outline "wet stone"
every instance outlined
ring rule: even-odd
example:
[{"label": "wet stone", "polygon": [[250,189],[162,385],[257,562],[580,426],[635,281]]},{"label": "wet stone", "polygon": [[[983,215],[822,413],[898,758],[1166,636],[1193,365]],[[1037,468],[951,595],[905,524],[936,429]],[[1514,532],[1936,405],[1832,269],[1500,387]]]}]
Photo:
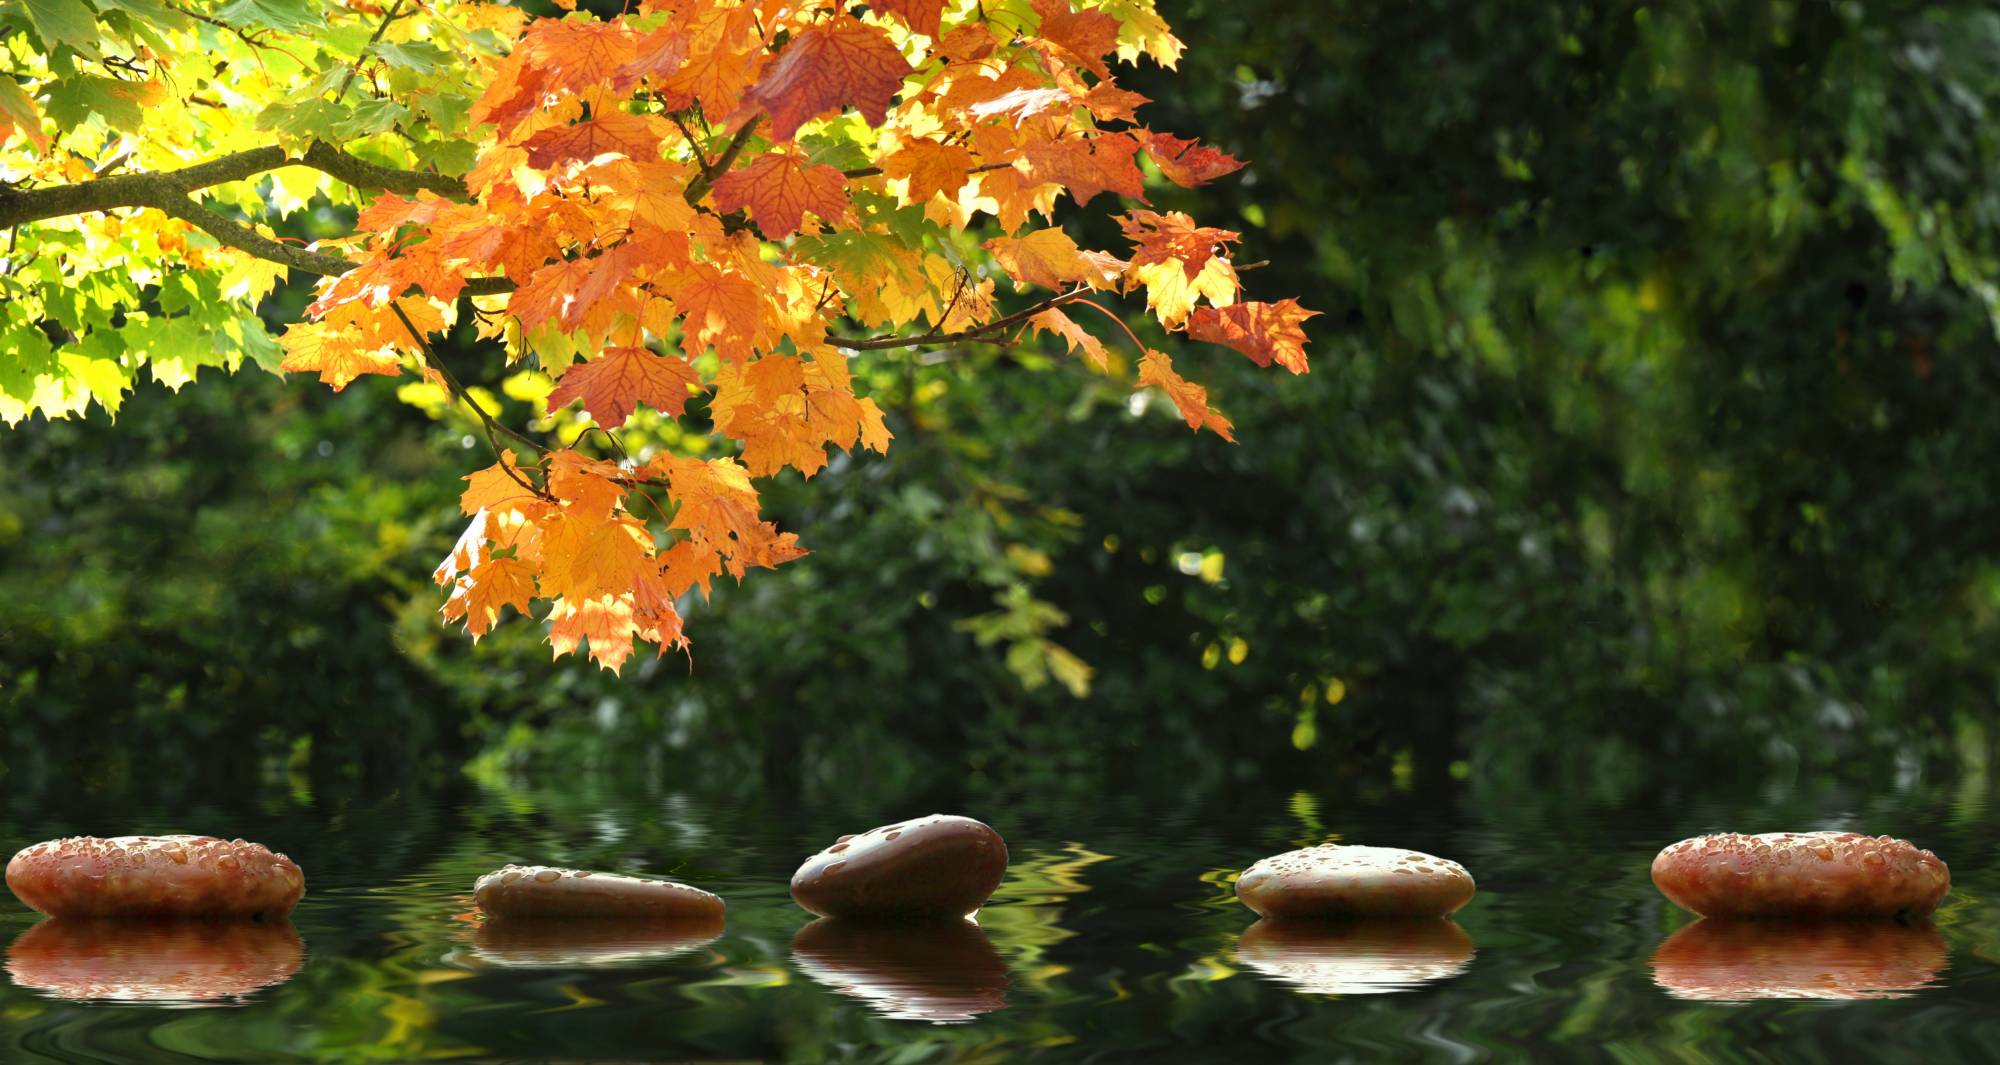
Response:
[{"label": "wet stone", "polygon": [[933,815],[843,837],[802,864],[791,881],[791,894],[800,906],[818,915],[831,917],[956,919],[976,911],[991,895],[1007,869],[1008,853],[1003,838],[989,826],[964,816]]},{"label": "wet stone", "polygon": [[1243,872],[1236,884],[1238,898],[1263,918],[1330,919],[1366,917],[1441,917],[1456,911],[1472,898],[1476,888],[1472,877],[1458,863],[1399,848],[1328,844],[1264,858]]},{"label": "wet stone", "polygon": [[303,872],[290,859],[259,844],[202,836],[79,837],[38,843],[16,853],[7,865],[7,886],[29,907],[51,916],[78,918],[160,918],[277,917],[289,913],[305,893]]},{"label": "wet stone", "polygon": [[1846,832],[1787,833],[1757,835],[1719,834],[1684,840],[1664,848],[1653,861],[1652,878],[1661,892],[1678,905],[1703,916],[1734,919],[1889,917],[1908,919],[1927,917],[1950,890],[1949,868],[1933,854],[1906,841]]},{"label": "wet stone", "polygon": [[607,873],[546,867],[509,865],[479,878],[474,887],[474,899],[482,911],[494,917],[550,918],[571,917],[602,917],[721,922],[727,906],[719,896],[684,884]]}]

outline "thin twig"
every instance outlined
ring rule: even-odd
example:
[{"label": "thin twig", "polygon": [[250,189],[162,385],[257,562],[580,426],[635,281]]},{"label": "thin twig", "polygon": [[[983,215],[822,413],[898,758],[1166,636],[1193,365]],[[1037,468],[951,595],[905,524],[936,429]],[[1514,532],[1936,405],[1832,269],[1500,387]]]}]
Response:
[{"label": "thin twig", "polygon": [[869,338],[828,337],[828,342],[851,350],[862,351],[969,341],[982,342],[988,339],[987,334],[1001,332],[1042,312],[1077,298],[1090,290],[1084,287],[1079,287],[1041,301],[1024,309],[989,323],[953,333],[942,333],[935,329],[927,333],[910,336],[889,336]]},{"label": "thin twig", "polygon": [[466,404],[481,420],[488,440],[502,469],[514,481],[540,498],[553,501],[553,497],[544,490],[527,481],[506,462],[496,431],[505,433],[543,454],[547,454],[548,448],[496,420],[479,404],[445,364],[423,333],[417,328],[398,303],[391,301],[391,309],[418,345],[425,361],[441,378],[454,398]]},{"label": "thin twig", "polygon": [[397,0],[387,11],[372,35],[363,47],[340,84],[334,98],[335,103],[340,102],[367,59],[369,52],[381,38],[388,27],[398,16],[404,0]]},{"label": "thin twig", "polygon": [[708,166],[704,167],[700,175],[688,185],[684,195],[686,202],[691,205],[697,205],[717,178],[727,171],[741,153],[761,120],[762,115],[754,115],[743,124],[722,153]]}]

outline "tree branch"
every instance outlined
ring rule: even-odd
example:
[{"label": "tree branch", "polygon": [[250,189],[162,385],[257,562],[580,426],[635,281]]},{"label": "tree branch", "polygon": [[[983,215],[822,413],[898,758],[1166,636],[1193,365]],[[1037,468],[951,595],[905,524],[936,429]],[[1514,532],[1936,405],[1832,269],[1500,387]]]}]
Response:
[{"label": "tree branch", "polygon": [[709,165],[704,167],[698,177],[690,182],[683,197],[690,206],[697,205],[717,178],[728,171],[743,150],[761,120],[762,115],[754,115],[744,123],[722,153]]},{"label": "tree branch", "polygon": [[440,174],[395,169],[372,164],[317,141],[300,157],[292,157],[278,146],[248,149],[174,171],[117,175],[68,185],[31,189],[0,187],[0,229],[58,217],[136,206],[156,206],[161,198],[175,193],[184,198],[196,190],[246,178],[294,164],[308,166],[360,188],[377,188],[413,196],[421,189],[460,199],[469,196],[462,181]]},{"label": "tree branch", "polygon": [[928,333],[910,336],[888,336],[868,338],[827,337],[828,342],[840,347],[858,351],[876,350],[967,341],[987,341],[992,333],[1001,332],[1027,321],[1035,315],[1080,297],[1090,290],[1082,286],[1043,300],[1022,310],[985,324],[953,333],[942,333],[934,329]]}]

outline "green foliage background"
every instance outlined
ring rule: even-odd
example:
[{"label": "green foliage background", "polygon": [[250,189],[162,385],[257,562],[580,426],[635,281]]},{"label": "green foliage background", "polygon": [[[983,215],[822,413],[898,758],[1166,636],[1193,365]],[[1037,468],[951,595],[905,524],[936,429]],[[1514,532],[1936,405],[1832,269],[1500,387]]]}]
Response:
[{"label": "green foliage background", "polygon": [[[968,773],[1084,790],[1127,775],[1224,783],[1255,776],[1356,772],[1405,787],[1447,775],[1527,783],[1559,772],[1616,799],[1684,758],[1767,773],[1838,765],[1886,773],[1945,758],[1985,760],[2000,677],[2000,424],[2000,184],[2000,15],[1974,3],[1385,4],[1191,0],[1169,15],[1191,47],[1178,74],[1135,73],[1153,128],[1199,135],[1252,162],[1247,172],[1192,194],[1161,185],[1155,203],[1245,231],[1251,291],[1315,306],[1311,376],[1263,373],[1218,348],[1176,357],[1236,422],[1240,447],[1189,434],[1161,405],[1129,404],[1124,385],[1031,349],[874,364],[866,377],[899,438],[891,453],[768,485],[770,507],[815,553],[688,610],[695,655],[629,666],[623,679],[547,655],[531,622],[511,621],[476,648],[439,625],[428,570],[457,534],[456,476],[491,460],[459,420],[429,417],[374,380],[332,397],[312,382],[206,374],[176,395],[142,388],[118,417],[25,426],[0,442],[0,761],[12,786],[53,786],[80,772],[122,787],[222,772],[393,775],[422,762],[551,763],[613,773],[659,765],[813,796],[867,773],[883,786]],[[299,313],[296,287],[263,308],[274,323]],[[1084,697],[1065,651],[1095,668]]]}]

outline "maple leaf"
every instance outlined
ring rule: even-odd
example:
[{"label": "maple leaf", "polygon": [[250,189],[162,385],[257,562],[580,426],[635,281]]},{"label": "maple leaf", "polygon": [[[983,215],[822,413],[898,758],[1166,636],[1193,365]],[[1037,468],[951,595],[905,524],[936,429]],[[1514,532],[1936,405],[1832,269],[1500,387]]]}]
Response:
[{"label": "maple leaf", "polygon": [[461,510],[468,515],[476,515],[482,510],[497,513],[527,509],[541,502],[540,498],[530,487],[525,473],[519,466],[515,453],[511,449],[501,450],[498,460],[493,465],[465,476],[468,485],[461,495]]},{"label": "maple leaf", "polygon": [[639,41],[632,29],[621,21],[600,21],[580,19],[538,19],[531,24],[516,50],[538,74],[545,90],[579,95],[606,82],[615,82],[622,68],[633,61]]},{"label": "maple leaf", "polygon": [[281,339],[286,355],[281,364],[283,372],[317,372],[321,381],[338,393],[358,377],[371,374],[397,376],[402,373],[401,359],[394,351],[365,343],[349,333],[320,324],[307,323],[292,326]]},{"label": "maple leaf", "polygon": [[1231,423],[1208,404],[1206,388],[1183,379],[1175,372],[1170,357],[1148,348],[1140,359],[1138,387],[1158,387],[1169,397],[1191,429],[1209,428],[1228,441],[1234,442]]},{"label": "maple leaf", "polygon": [[609,429],[622,426],[640,402],[676,418],[683,414],[689,396],[688,387],[700,385],[700,374],[685,359],[657,355],[641,347],[611,347],[596,359],[570,367],[546,399],[551,412],[579,399],[596,423]]},{"label": "maple leaf", "polygon": [[544,130],[522,142],[528,153],[528,165],[546,171],[563,162],[591,160],[606,154],[617,154],[642,162],[658,160],[662,133],[653,117],[608,110],[576,124]]},{"label": "maple leaf", "polygon": [[709,263],[697,263],[676,277],[674,288],[676,303],[685,315],[685,334],[695,342],[689,348],[696,352],[712,343],[723,360],[738,361],[750,358],[764,334],[763,313],[764,294],[759,287],[742,274],[726,273]]},{"label": "maple leaf", "polygon": [[1132,160],[1140,143],[1129,134],[1117,133],[1085,138],[1070,138],[1028,146],[1025,153],[1033,177],[1040,181],[1060,184],[1068,188],[1078,204],[1087,203],[1101,192],[1108,191],[1144,202],[1143,175]]},{"label": "maple leaf", "polygon": [[788,141],[802,124],[830,111],[853,104],[872,125],[881,125],[887,117],[887,106],[913,68],[883,30],[846,17],[811,27],[796,35],[743,98],[740,113],[732,118],[732,124],[757,111],[769,112],[774,138]]},{"label": "maple leaf", "polygon": [[922,203],[938,192],[952,199],[967,182],[975,160],[972,153],[961,145],[948,145],[934,140],[922,139],[911,142],[883,161],[882,170],[887,177],[908,181],[908,202]]},{"label": "maple leaf", "polygon": [[551,647],[555,658],[573,652],[584,640],[588,640],[590,657],[603,667],[617,673],[633,651],[632,640],[636,632],[630,596],[608,595],[557,599],[549,616]]},{"label": "maple leaf", "polygon": [[1075,242],[1060,228],[1049,228],[1034,231],[1021,238],[1000,237],[987,241],[983,246],[990,251],[1015,281],[1053,290],[1065,288],[1067,282],[1090,276],[1094,273],[1092,265],[1085,260]]},{"label": "maple leaf", "polygon": [[936,40],[940,37],[942,12],[945,6],[945,0],[871,0],[869,5],[872,10],[884,15],[894,15],[914,31]]},{"label": "maple leaf", "polygon": [[1029,320],[1030,327],[1036,332],[1049,332],[1061,337],[1072,352],[1080,352],[1100,373],[1108,369],[1108,353],[1101,342],[1083,329],[1060,308],[1051,307],[1035,314]]},{"label": "maple leaf", "polygon": [[1165,177],[1183,187],[1194,187],[1243,168],[1242,162],[1216,149],[1199,144],[1196,140],[1179,138],[1168,134],[1143,129],[1138,135],[1145,151]]},{"label": "maple leaf", "polygon": [[1126,236],[1138,248],[1130,263],[1135,268],[1151,264],[1177,262],[1191,282],[1199,275],[1211,258],[1224,252],[1224,245],[1240,240],[1240,233],[1223,229],[1198,226],[1190,216],[1181,212],[1160,213],[1134,209],[1119,220]]},{"label": "maple leaf", "polygon": [[807,211],[836,223],[847,213],[846,176],[834,167],[807,163],[802,155],[785,150],[760,154],[746,166],[729,172],[716,181],[712,190],[717,209],[727,214],[745,208],[765,236],[780,240],[798,230]]},{"label": "maple leaf", "polygon": [[1101,78],[1109,78],[1109,70],[1102,57],[1117,48],[1120,25],[1118,18],[1096,11],[1075,13],[1069,0],[1035,0],[1033,7],[1040,20],[1038,35],[1066,52],[1083,67]]},{"label": "maple leaf", "polygon": [[619,68],[613,76],[612,84],[617,91],[626,92],[640,79],[651,79],[663,83],[679,71],[689,59],[691,39],[686,31],[670,24],[659,28],[638,41],[634,48],[634,57]]},{"label": "maple leaf", "polygon": [[476,567],[455,582],[453,592],[440,610],[447,622],[463,618],[467,632],[477,641],[497,623],[500,607],[511,605],[524,616],[529,615],[535,590],[534,567],[521,559],[510,557],[490,560]]},{"label": "maple leaf", "polygon": [[1188,335],[1197,340],[1225,345],[1246,355],[1262,368],[1275,361],[1296,375],[1309,371],[1303,347],[1308,340],[1302,326],[1304,321],[1320,313],[1303,308],[1292,298],[1274,302],[1246,302],[1223,307],[1202,307],[1193,311],[1187,322]]},{"label": "maple leaf", "polygon": [[1128,275],[1128,285],[1141,284],[1145,286],[1148,306],[1162,324],[1175,329],[1191,314],[1197,300],[1204,298],[1217,307],[1234,303],[1239,287],[1237,275],[1227,259],[1216,256],[1208,259],[1199,273],[1190,278],[1177,260],[1133,266]]},{"label": "maple leaf", "polygon": [[586,258],[551,263],[538,270],[524,285],[509,296],[508,310],[521,321],[523,327],[531,330],[552,319],[567,323],[577,317],[570,310],[576,302],[576,293],[588,279],[596,264]]},{"label": "maple leaf", "polygon": [[628,591],[651,555],[652,541],[643,524],[622,513],[604,521],[565,510],[543,524],[543,564],[539,582],[540,596],[547,598],[591,599]]},{"label": "maple leaf", "polygon": [[573,450],[565,449],[551,454],[547,461],[547,490],[564,504],[562,513],[569,518],[598,522],[610,520],[628,491],[623,470],[613,462],[589,458]]}]

